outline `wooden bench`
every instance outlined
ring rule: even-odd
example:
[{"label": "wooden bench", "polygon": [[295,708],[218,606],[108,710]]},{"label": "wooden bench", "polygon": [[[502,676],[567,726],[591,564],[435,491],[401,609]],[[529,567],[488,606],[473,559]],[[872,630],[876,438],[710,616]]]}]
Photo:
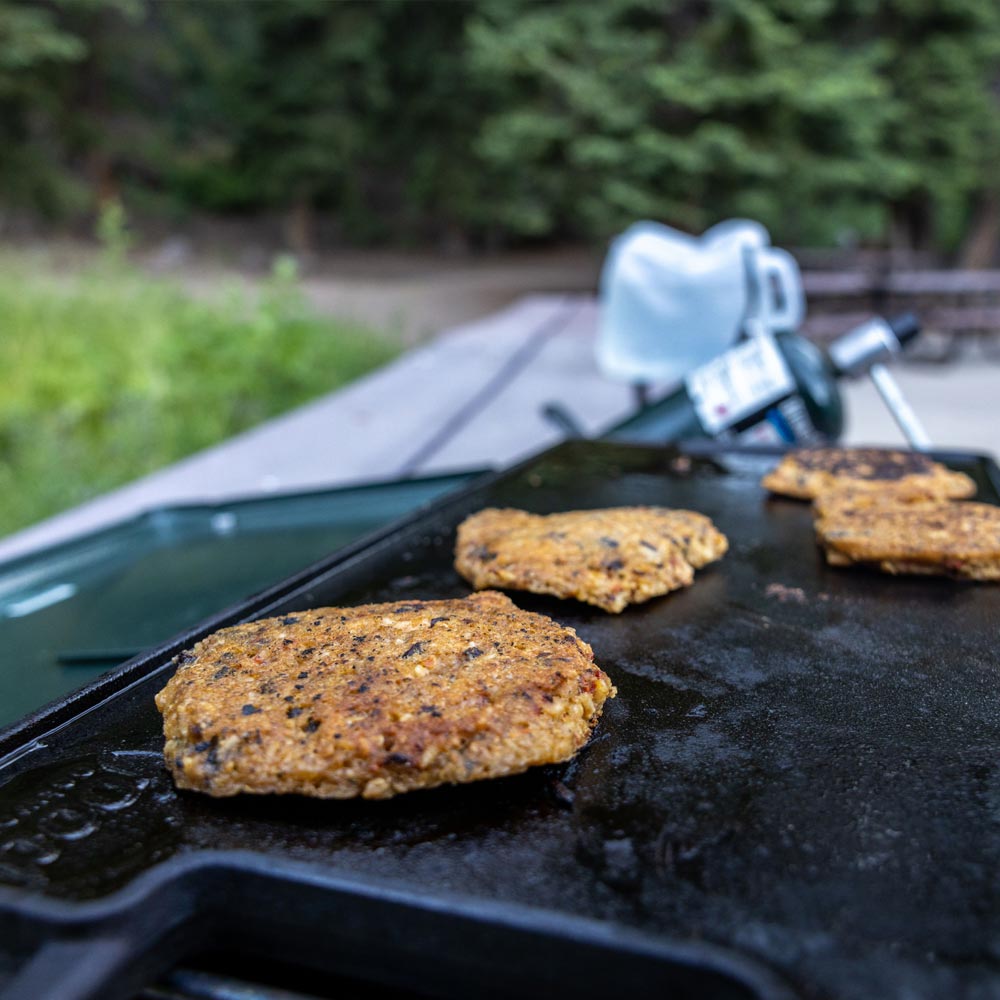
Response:
[{"label": "wooden bench", "polygon": [[816,341],[826,342],[875,313],[886,315],[912,310],[920,316],[925,330],[936,335],[943,347],[939,354],[942,360],[951,358],[971,336],[981,338],[989,348],[1000,334],[1000,270],[900,270],[873,269],[849,271],[808,271],[803,273],[803,284],[810,311],[802,331]]}]

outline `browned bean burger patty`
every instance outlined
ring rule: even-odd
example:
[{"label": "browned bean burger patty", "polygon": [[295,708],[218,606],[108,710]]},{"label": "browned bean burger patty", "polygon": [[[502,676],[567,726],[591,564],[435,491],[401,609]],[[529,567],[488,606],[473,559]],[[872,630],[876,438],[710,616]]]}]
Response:
[{"label": "browned bean burger patty", "polygon": [[942,498],[963,498],[973,496],[976,490],[973,480],[964,474],[951,471],[941,464],[918,452],[870,448],[819,448],[794,451],[785,456],[775,469],[762,478],[762,485],[772,492],[800,499],[811,499],[831,490],[879,491]]},{"label": "browned bean burger patty", "polygon": [[695,512],[653,507],[624,507],[540,515],[514,509],[486,508],[467,518],[458,528],[455,568],[477,588],[500,587],[578,599],[617,614],[629,604],[643,602],[692,583],[695,569],[723,556],[729,543],[706,516]]},{"label": "browned bean burger patty", "polygon": [[817,521],[829,516],[838,516],[846,514],[850,516],[859,511],[886,509],[933,507],[949,501],[913,492],[883,491],[844,489],[821,493],[813,500],[812,508]]},{"label": "browned bean burger patty", "polygon": [[816,522],[817,539],[825,551],[828,562],[833,565],[866,564],[893,574],[933,574],[980,580],[1000,580],[1000,508],[992,505],[968,502],[924,501],[913,504],[877,504],[861,507],[829,507]]},{"label": "browned bean burger patty", "polygon": [[238,793],[292,793],[331,798],[386,798],[410,790],[518,773],[532,766],[566,760],[584,745],[614,687],[594,661],[591,648],[574,633],[543,616],[520,610],[503,594],[485,592],[464,599],[394,603],[304,611],[227,628],[208,637],[178,658],[178,670],[155,700],[164,718],[166,763],[179,787],[224,797]]}]

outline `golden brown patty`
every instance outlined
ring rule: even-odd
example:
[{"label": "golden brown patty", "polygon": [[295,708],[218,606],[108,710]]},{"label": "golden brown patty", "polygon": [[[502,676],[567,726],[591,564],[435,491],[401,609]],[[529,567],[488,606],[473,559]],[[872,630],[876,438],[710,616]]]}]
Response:
[{"label": "golden brown patty", "polygon": [[884,509],[903,507],[913,509],[923,506],[936,506],[943,502],[940,498],[930,497],[924,493],[888,490],[881,491],[859,490],[848,488],[821,493],[813,501],[813,512],[818,520],[847,512],[870,510],[877,508]]},{"label": "golden brown patty", "polygon": [[706,516],[689,511],[650,507],[625,507],[596,510],[567,512],[542,516],[514,509],[487,508],[469,517],[458,528],[455,568],[477,588],[502,587],[575,598],[616,614],[632,603],[639,603],[692,583],[694,569],[723,556],[729,543]]},{"label": "golden brown patty", "polygon": [[592,649],[569,630],[540,615],[521,611],[504,595],[488,591],[465,599],[382,604],[306,611],[231,627],[209,636],[178,658],[178,670],[155,700],[164,718],[166,763],[179,787],[224,797],[238,793],[292,793],[331,798],[385,798],[410,790],[518,773],[532,766],[566,760],[586,742],[607,698],[615,693],[608,676],[593,662]]},{"label": "golden brown patty", "polygon": [[762,486],[773,492],[801,499],[810,499],[830,490],[888,491],[942,498],[965,498],[975,494],[975,483],[967,476],[949,469],[919,452],[866,448],[821,448],[794,451],[785,456],[775,469],[762,479]]},{"label": "golden brown patty", "polygon": [[874,505],[867,507],[830,509],[816,524],[817,538],[825,550],[828,562],[834,565],[869,564],[893,574],[908,573],[947,575],[980,580],[1000,579],[1000,508],[988,504],[925,501],[916,504]]}]

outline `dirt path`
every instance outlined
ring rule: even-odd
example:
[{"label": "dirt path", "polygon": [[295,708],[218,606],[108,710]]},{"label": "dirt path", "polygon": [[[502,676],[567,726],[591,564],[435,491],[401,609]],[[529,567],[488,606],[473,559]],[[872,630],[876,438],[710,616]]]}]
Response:
[{"label": "dirt path", "polygon": [[[319,313],[342,319],[351,319],[398,338],[406,345],[424,343],[440,332],[497,311],[532,293],[595,293],[602,256],[601,251],[573,248],[508,254],[480,259],[457,258],[417,254],[353,252],[321,258],[303,271],[302,284],[305,293]],[[158,274],[172,275],[195,294],[207,294],[234,280],[255,284],[262,277],[209,261],[194,266],[181,259],[169,267],[162,266],[156,253],[145,257],[145,265]]]}]

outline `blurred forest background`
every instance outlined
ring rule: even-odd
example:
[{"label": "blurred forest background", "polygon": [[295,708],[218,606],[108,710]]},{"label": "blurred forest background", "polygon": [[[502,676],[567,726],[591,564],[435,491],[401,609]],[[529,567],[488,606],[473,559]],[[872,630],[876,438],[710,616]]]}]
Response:
[{"label": "blurred forest background", "polygon": [[[0,0],[0,431],[0,535],[213,443],[349,380],[394,356],[401,339],[317,311],[302,293],[300,267],[346,247],[479,259],[512,250],[581,245],[598,261],[606,240],[638,218],[656,219],[695,232],[731,215],[759,218],[785,246],[917,253],[925,261],[980,268],[995,265],[1000,233],[1000,5],[993,0],[477,0]],[[264,247],[261,264],[276,258],[269,279],[226,288],[206,272],[198,288],[136,266],[135,246],[211,250],[211,240]],[[52,255],[66,237],[84,247],[84,266]]]},{"label": "blurred forest background", "polygon": [[1000,225],[999,5],[989,0],[607,0],[596,3],[524,0],[326,2],[322,0],[211,2],[203,0],[1,0],[0,10],[0,235],[40,226],[87,226],[105,200],[121,198],[133,223],[154,231],[204,215],[275,220],[279,240],[301,254],[332,244],[394,244],[497,248],[530,241],[603,240],[638,218],[655,218],[694,231],[733,214],[761,219],[778,242],[797,246],[869,243],[933,250],[970,264],[989,262]]}]

